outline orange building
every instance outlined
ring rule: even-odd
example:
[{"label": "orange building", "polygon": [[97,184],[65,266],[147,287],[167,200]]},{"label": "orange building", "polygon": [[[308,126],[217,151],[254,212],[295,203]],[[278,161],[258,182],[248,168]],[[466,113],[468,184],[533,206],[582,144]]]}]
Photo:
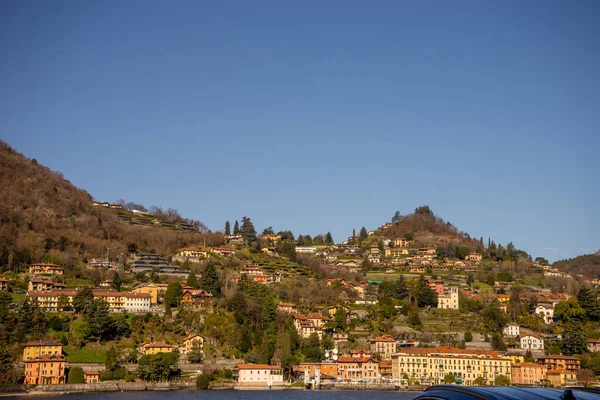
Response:
[{"label": "orange building", "polygon": [[100,375],[98,371],[84,371],[84,380],[86,384],[99,383],[100,381]]},{"label": "orange building", "polygon": [[549,371],[557,369],[564,369],[568,371],[575,372],[581,367],[581,363],[579,359],[574,357],[561,355],[548,355],[536,359],[537,362],[545,366]]},{"label": "orange building", "polygon": [[28,273],[31,275],[40,275],[38,274],[46,275],[44,274],[53,275],[63,275],[63,268],[58,265],[54,264],[46,263],[40,263],[38,264],[31,264],[28,268]]},{"label": "orange building", "polygon": [[66,362],[63,356],[59,355],[51,355],[47,354],[31,359],[25,361],[25,379],[24,383],[29,385],[48,384],[65,384],[65,368]]},{"label": "orange building", "polygon": [[542,365],[536,363],[528,362],[523,362],[518,364],[512,365],[511,369],[512,383],[516,385],[542,385],[546,380],[547,368]]}]

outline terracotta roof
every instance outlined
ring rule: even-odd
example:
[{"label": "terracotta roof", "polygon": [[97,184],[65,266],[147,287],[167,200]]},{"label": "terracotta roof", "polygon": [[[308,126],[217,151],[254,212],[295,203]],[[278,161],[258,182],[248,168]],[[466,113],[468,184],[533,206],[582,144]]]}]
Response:
[{"label": "terracotta roof", "polygon": [[84,371],[84,374],[87,375],[99,375],[99,372],[97,371]]},{"label": "terracotta roof", "polygon": [[496,359],[499,355],[497,352],[489,350],[471,350],[461,349],[444,346],[442,346],[435,348],[422,348],[414,347],[406,348],[398,353],[405,354],[421,354],[423,355],[440,353],[445,354],[456,354],[476,356],[482,356],[480,355],[495,357]]},{"label": "terracotta roof", "polygon": [[377,362],[377,361],[368,356],[366,357],[345,357],[343,356],[338,358],[338,363],[363,363],[371,361],[373,362]]},{"label": "terracotta roof", "polygon": [[237,364],[234,369],[243,370],[241,369],[248,370],[252,369],[271,370],[280,370],[283,368],[279,366],[275,366],[264,364]]},{"label": "terracotta roof", "polygon": [[547,372],[547,374],[563,374],[567,373],[571,374],[573,373],[572,371],[568,371],[564,369],[555,369]]},{"label": "terracotta roof", "polygon": [[371,339],[371,342],[391,342],[395,343],[397,341],[390,336],[386,335],[383,336],[381,336],[374,339]]},{"label": "terracotta roof", "polygon": [[550,359],[569,360],[578,360],[577,358],[569,356],[559,355],[550,355],[546,356],[538,357],[535,359],[541,360]]},{"label": "terracotta roof", "polygon": [[60,361],[65,362],[64,357],[61,355],[54,355],[46,354],[24,361],[27,363],[33,362],[50,361]]},{"label": "terracotta roof", "polygon": [[537,363],[529,362],[521,362],[523,363],[519,363],[512,366],[515,367],[522,367],[539,368],[546,368],[542,365]]},{"label": "terracotta roof", "polygon": [[55,341],[33,341],[25,344],[26,347],[41,346],[61,346],[63,345],[59,342]]},{"label": "terracotta roof", "polygon": [[167,344],[163,342],[158,342],[154,343],[150,343],[142,346],[142,347],[147,348],[161,348],[165,347],[169,348],[173,348],[174,346]]}]

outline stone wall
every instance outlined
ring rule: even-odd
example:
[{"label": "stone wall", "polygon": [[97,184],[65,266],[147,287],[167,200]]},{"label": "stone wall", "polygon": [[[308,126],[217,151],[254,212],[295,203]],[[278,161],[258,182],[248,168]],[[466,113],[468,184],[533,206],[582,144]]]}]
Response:
[{"label": "stone wall", "polygon": [[195,382],[159,382],[155,383],[141,382],[102,382],[95,384],[73,384],[51,385],[39,385],[34,388],[32,392],[34,393],[39,392],[83,392],[96,391],[100,392],[121,391],[169,390],[175,390],[195,387]]}]

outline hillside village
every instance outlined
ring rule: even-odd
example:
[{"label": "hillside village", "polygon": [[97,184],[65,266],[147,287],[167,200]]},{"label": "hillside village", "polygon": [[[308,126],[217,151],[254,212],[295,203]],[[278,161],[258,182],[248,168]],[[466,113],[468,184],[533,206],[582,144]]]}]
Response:
[{"label": "hillside village", "polygon": [[[554,387],[598,385],[600,370],[600,276],[584,271],[570,273],[551,265],[545,258],[533,258],[510,243],[504,246],[489,240],[471,238],[423,206],[406,215],[394,214],[391,220],[370,231],[364,227],[337,244],[330,233],[313,236],[266,228],[258,234],[250,218],[225,222],[223,231],[209,232],[200,222],[151,212],[136,205],[95,201],[83,196],[73,210],[71,230],[82,229],[75,219],[95,220],[105,236],[84,247],[72,237],[51,235],[52,230],[21,223],[14,208],[2,219],[13,226],[16,240],[2,240],[0,267],[0,380],[3,384],[54,385],[116,381],[193,381],[199,387],[266,387],[293,385],[315,387],[373,385],[380,388],[419,387],[441,383],[464,385],[530,385]],[[28,244],[26,235],[48,238]]]}]

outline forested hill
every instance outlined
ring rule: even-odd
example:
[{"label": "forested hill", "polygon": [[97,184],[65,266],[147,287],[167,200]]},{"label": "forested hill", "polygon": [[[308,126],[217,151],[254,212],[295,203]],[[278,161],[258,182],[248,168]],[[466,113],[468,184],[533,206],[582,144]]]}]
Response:
[{"label": "forested hill", "polygon": [[552,264],[553,267],[569,273],[573,275],[581,274],[586,277],[591,278],[600,278],[600,251],[594,254],[584,255],[569,259],[560,260]]},{"label": "forested hill", "polygon": [[208,244],[223,242],[220,234],[175,231],[170,229],[130,225],[118,219],[116,214],[110,210],[92,206],[91,194],[74,186],[60,173],[41,165],[34,159],[29,159],[17,152],[4,142],[0,141],[0,234],[0,266],[11,268],[31,262],[47,261],[60,263],[69,268],[88,258],[104,256],[108,245],[114,255],[126,252],[128,244],[135,244],[138,249],[166,254],[184,246],[203,243],[206,236]]},{"label": "forested hill", "polygon": [[458,230],[454,225],[449,222],[444,221],[441,217],[435,215],[428,206],[416,207],[414,214],[402,215],[398,212],[393,216],[391,225],[385,226],[385,229],[380,229],[381,234],[391,239],[398,237],[405,237],[415,241],[416,246],[436,245],[441,246],[448,244],[465,247],[474,250],[481,249],[485,246],[481,238],[478,240],[471,238],[469,234]]}]

